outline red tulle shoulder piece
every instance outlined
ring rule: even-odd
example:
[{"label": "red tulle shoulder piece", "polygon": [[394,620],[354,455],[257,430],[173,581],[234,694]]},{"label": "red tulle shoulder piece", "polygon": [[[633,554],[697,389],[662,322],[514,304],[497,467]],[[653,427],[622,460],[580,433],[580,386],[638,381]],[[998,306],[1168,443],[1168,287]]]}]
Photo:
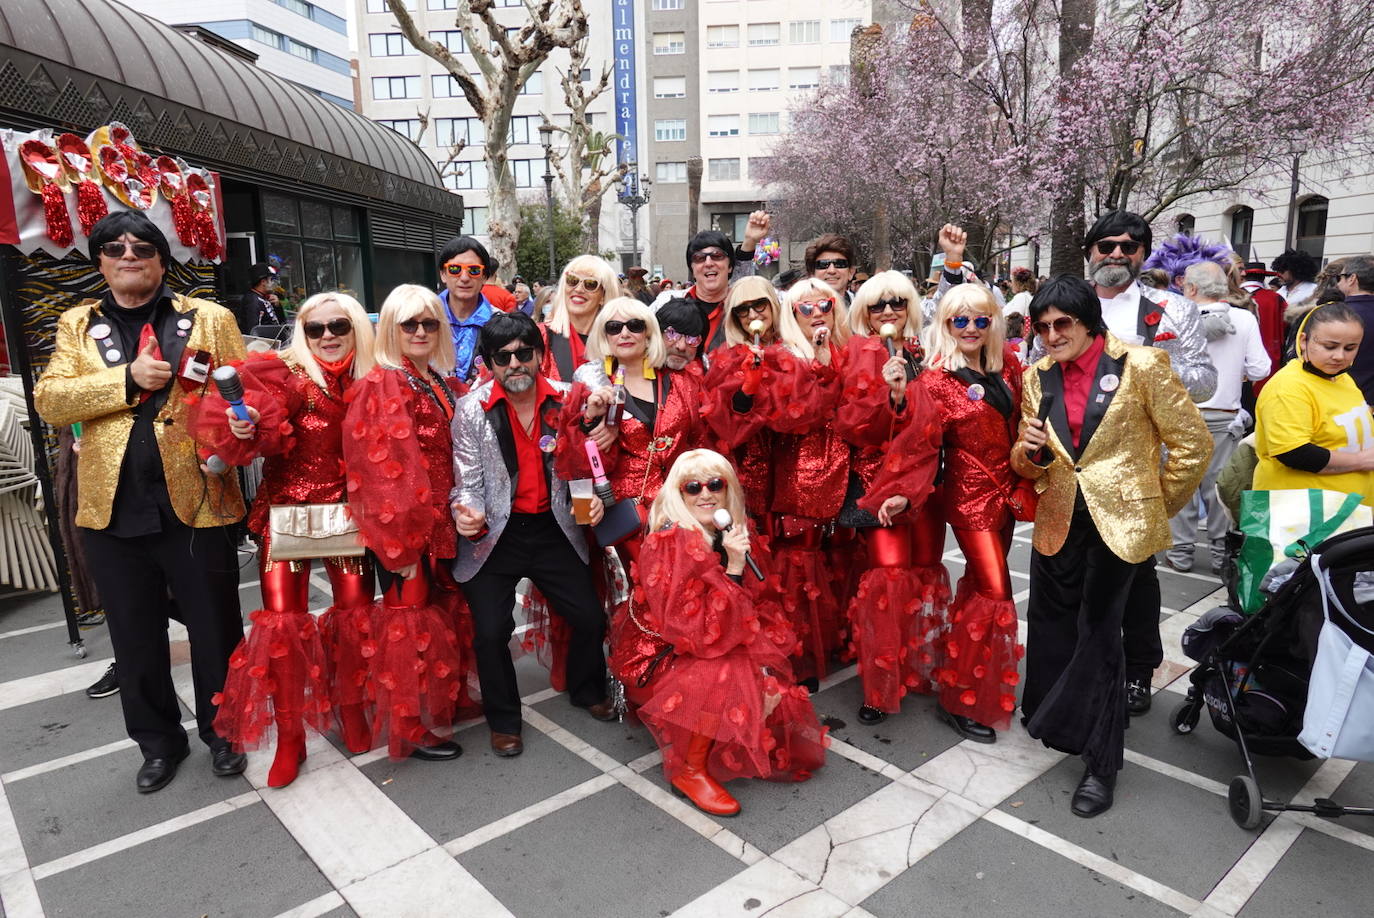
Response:
[{"label": "red tulle shoulder piece", "polygon": [[[585,446],[589,438],[582,430],[583,407],[592,390],[584,383],[577,381],[563,398],[561,411],[558,420],[558,437],[554,459],[555,473],[564,481],[592,478],[592,471]],[[613,465],[612,457],[604,454],[602,458],[607,469]]]},{"label": "red tulle shoulder piece", "polygon": [[799,358],[783,347],[775,346],[764,351],[765,385],[770,393],[767,409],[769,428],[781,434],[807,434],[832,419],[841,393],[842,381],[832,353],[832,364],[828,366],[816,361]]},{"label": "red tulle shoulder piece", "polygon": [[746,369],[756,358],[746,345],[740,344],[715,350],[711,355],[711,366],[705,377],[701,410],[702,418],[710,432],[721,441],[724,450],[736,449],[766,429],[772,403],[767,365],[763,367],[763,381],[753,399],[750,411],[742,413],[735,410],[734,399],[744,386]]},{"label": "red tulle shoulder piece", "polygon": [[257,457],[283,454],[290,449],[294,441],[290,419],[301,400],[293,382],[293,372],[274,351],[266,354],[250,354],[247,359],[228,364],[237,368],[244,390],[244,404],[257,410],[260,416],[254,438],[242,441],[231,434],[226,410],[230,407],[214,386],[207,386],[203,396],[188,398],[188,424],[191,436],[200,447],[203,455],[216,455],[229,465],[246,466]]},{"label": "red tulle shoulder piece", "polygon": [[906,497],[910,502],[908,513],[914,514],[933,490],[935,478],[939,468],[939,451],[941,440],[941,426],[938,411],[925,387],[917,380],[907,385],[905,415],[906,421],[886,449],[876,476],[865,494],[857,503],[860,508],[874,514],[887,498],[898,495]]},{"label": "red tulle shoulder piece", "polygon": [[835,417],[835,428],[841,437],[858,447],[880,447],[886,445],[903,422],[890,408],[890,390],[882,375],[882,367],[890,357],[882,339],[870,336],[855,336],[850,339],[846,354],[843,387]]},{"label": "red tulle shoulder piece", "polygon": [[399,372],[376,368],[350,388],[347,399],[351,402],[344,422],[343,451],[346,470],[346,499],[359,526],[364,544],[376,554],[387,569],[396,570],[417,561],[437,519],[428,478],[410,409],[416,396]]},{"label": "red tulle shoulder piece", "polygon": [[645,616],[651,627],[682,654],[706,658],[716,657],[755,640],[763,626],[750,593],[727,577],[718,557],[698,531],[679,527],[652,533],[646,537],[639,559],[636,603],[647,605]]}]

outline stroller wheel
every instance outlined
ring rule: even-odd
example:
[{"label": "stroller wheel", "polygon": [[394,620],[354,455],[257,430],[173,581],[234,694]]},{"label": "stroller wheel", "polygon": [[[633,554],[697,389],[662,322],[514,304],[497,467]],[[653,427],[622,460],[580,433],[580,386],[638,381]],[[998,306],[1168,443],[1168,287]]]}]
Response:
[{"label": "stroller wheel", "polygon": [[1198,723],[1200,715],[1200,705],[1192,701],[1183,701],[1173,711],[1171,717],[1171,724],[1175,732],[1179,734],[1190,734]]},{"label": "stroller wheel", "polygon": [[1243,775],[1233,778],[1230,784],[1228,794],[1228,805],[1232,819],[1240,827],[1248,831],[1256,829],[1260,824],[1263,811],[1263,801],[1257,782],[1251,777]]}]

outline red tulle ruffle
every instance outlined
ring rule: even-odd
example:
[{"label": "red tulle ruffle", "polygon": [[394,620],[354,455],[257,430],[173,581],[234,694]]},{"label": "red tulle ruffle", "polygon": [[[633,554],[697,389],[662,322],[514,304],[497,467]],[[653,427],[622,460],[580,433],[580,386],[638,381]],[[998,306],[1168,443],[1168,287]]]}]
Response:
[{"label": "red tulle ruffle", "polygon": [[369,681],[374,746],[384,742],[392,759],[406,758],[427,733],[440,739],[449,737],[465,688],[466,677],[457,629],[438,605],[430,604],[393,607],[382,602],[372,606],[373,653]]},{"label": "red tulle ruffle", "polygon": [[826,677],[831,655],[843,645],[844,620],[833,591],[833,577],[822,551],[779,542],[773,551],[774,567],[781,581],[782,595],[781,603],[787,619],[799,640],[800,652],[791,659],[796,679]]},{"label": "red tulle ruffle", "polygon": [[213,725],[217,735],[233,743],[236,749],[256,749],[272,734],[277,718],[287,717],[324,733],[332,724],[330,697],[323,648],[314,616],[303,612],[277,612],[261,609],[250,614],[251,630],[231,655],[225,685],[217,697],[219,708]]},{"label": "red tulle ruffle", "polygon": [[372,658],[377,654],[377,643],[373,635],[373,610],[370,604],[347,607],[332,606],[320,617],[319,625],[326,653],[331,701],[336,711],[346,705],[361,705],[367,701],[369,676]]},{"label": "red tulle ruffle", "polygon": [[978,593],[963,579],[949,611],[948,622],[940,647],[940,666],[933,672],[939,684],[940,705],[946,710],[999,730],[1007,729],[1016,706],[1015,688],[1019,682],[1018,662],[1024,655],[1024,647],[1018,643],[1017,615],[1013,601],[993,599]]},{"label": "red tulle ruffle", "polygon": [[949,594],[948,577],[942,565],[935,568],[920,568],[874,567],[863,574],[848,610],[852,652],[857,657],[865,704],[891,714],[900,710],[900,700],[909,692],[929,693],[932,688]]}]

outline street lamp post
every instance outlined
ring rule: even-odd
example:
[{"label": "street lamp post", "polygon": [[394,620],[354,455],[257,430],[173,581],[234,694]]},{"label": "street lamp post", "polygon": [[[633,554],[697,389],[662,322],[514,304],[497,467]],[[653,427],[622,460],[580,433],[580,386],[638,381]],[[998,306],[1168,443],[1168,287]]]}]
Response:
[{"label": "street lamp post", "polygon": [[650,201],[652,180],[647,174],[638,175],[636,162],[630,162],[625,176],[621,181],[621,193],[618,201],[630,211],[632,227],[632,266],[639,264],[638,211]]},{"label": "street lamp post", "polygon": [[551,283],[557,276],[555,241],[553,183],[554,176],[551,171],[551,157],[554,128],[548,122],[539,126],[540,141],[543,147],[545,170],[543,176],[546,189],[547,223],[549,266],[547,278]]}]

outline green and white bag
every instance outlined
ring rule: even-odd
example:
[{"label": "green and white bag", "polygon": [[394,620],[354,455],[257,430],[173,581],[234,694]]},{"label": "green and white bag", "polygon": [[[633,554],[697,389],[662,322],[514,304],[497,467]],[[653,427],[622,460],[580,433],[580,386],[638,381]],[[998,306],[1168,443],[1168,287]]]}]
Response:
[{"label": "green and white bag", "polygon": [[1314,489],[1244,491],[1241,497],[1239,528],[1245,537],[1237,562],[1238,574],[1237,592],[1244,612],[1253,614],[1263,606],[1265,598],[1260,588],[1265,575],[1275,566],[1287,559],[1301,559],[1325,540],[1341,532],[1374,524],[1374,514],[1369,506],[1362,505],[1360,495]]}]

